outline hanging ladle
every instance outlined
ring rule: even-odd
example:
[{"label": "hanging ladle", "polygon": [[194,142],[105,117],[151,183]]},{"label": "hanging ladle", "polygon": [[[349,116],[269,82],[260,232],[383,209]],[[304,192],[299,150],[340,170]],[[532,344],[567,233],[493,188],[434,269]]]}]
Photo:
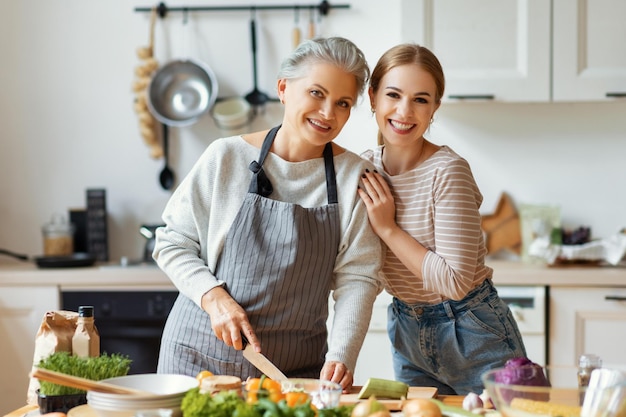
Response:
[{"label": "hanging ladle", "polygon": [[168,128],[167,124],[163,123],[163,144],[164,162],[165,164],[159,176],[159,180],[161,185],[164,190],[169,190],[173,187],[175,178],[174,173],[169,166],[169,157]]},{"label": "hanging ladle", "polygon": [[255,11],[253,8],[253,11],[250,23],[250,30],[252,54],[253,70],[253,90],[244,97],[252,106],[254,114],[256,115],[261,113],[266,103],[269,99],[268,95],[258,89],[257,84],[257,65],[256,34]]}]

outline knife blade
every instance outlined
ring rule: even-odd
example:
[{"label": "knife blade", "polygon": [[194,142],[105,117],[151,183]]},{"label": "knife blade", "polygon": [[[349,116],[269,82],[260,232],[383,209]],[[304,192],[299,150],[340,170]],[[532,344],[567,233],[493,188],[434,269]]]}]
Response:
[{"label": "knife blade", "polygon": [[270,378],[276,381],[280,381],[288,379],[286,375],[285,375],[266,357],[261,353],[255,352],[253,346],[247,342],[243,352],[243,356],[258,369]]}]

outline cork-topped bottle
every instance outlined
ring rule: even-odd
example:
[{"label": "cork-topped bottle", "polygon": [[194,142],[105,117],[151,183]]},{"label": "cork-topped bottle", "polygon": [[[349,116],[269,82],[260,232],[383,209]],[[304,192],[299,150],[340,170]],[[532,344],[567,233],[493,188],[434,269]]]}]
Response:
[{"label": "cork-topped bottle", "polygon": [[100,355],[100,339],[98,331],[95,325],[94,316],[94,306],[79,306],[76,330],[72,339],[72,349],[73,355],[81,357],[94,357]]}]

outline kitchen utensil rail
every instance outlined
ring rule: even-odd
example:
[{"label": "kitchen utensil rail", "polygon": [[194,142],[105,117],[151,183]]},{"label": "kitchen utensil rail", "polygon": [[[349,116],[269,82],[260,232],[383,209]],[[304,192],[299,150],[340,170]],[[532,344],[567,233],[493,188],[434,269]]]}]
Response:
[{"label": "kitchen utensil rail", "polygon": [[[318,9],[321,15],[327,15],[330,9],[346,9],[350,8],[350,4],[331,4],[325,0],[317,4],[305,4],[283,5],[244,5],[222,6],[180,6],[170,7],[162,2],[156,8],[160,17],[164,18],[168,12],[194,12],[198,11],[202,12],[211,11],[241,11],[264,10],[283,10],[314,9]],[[135,7],[134,12],[151,12],[153,7]]]},{"label": "kitchen utensil rail", "polygon": [[126,387],[119,386],[103,382],[91,380],[62,373],[40,368],[36,368],[32,371],[30,376],[40,380],[87,391],[94,391],[108,393],[130,395],[140,395],[144,396],[153,394],[148,392]]}]

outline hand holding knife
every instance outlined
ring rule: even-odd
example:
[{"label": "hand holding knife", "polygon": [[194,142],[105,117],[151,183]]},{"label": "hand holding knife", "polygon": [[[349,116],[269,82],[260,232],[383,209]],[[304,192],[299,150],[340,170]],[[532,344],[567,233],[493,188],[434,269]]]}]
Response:
[{"label": "hand holding knife", "polygon": [[244,345],[243,356],[258,369],[270,378],[276,381],[280,381],[288,379],[286,375],[278,368],[266,357],[261,353],[255,351],[253,347],[248,341],[246,337],[242,335]]}]

